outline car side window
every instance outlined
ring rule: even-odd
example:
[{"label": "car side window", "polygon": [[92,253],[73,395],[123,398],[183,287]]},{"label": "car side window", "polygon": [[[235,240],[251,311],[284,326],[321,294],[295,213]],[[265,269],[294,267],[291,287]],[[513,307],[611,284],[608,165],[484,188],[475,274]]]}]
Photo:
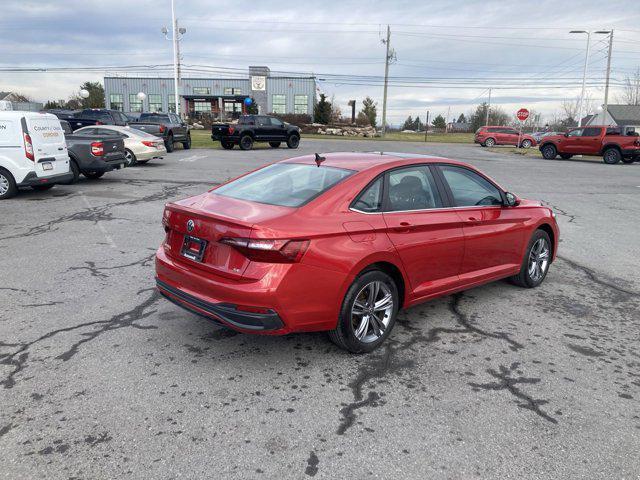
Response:
[{"label": "car side window", "polygon": [[582,136],[583,129],[576,129],[569,132],[568,133],[568,137],[577,137]]},{"label": "car side window", "polygon": [[271,124],[272,126],[281,127],[284,125],[283,122],[278,119],[274,118],[270,118]]},{"label": "car side window", "polygon": [[583,131],[582,136],[585,137],[592,137],[599,136],[601,132],[601,128],[585,128]]},{"label": "car side window", "polygon": [[492,184],[484,178],[471,170],[462,167],[447,165],[438,167],[443,174],[448,184],[454,198],[455,205],[459,207],[472,206],[481,206],[502,205],[502,198],[499,190]]},{"label": "car side window", "polygon": [[96,128],[95,131],[96,134],[106,136],[118,136],[118,133],[112,130],[108,129],[100,128]]},{"label": "car side window", "polygon": [[261,126],[270,126],[271,124],[270,120],[268,117],[264,117],[258,116],[260,117],[256,117],[256,125]]},{"label": "car side window", "polygon": [[388,187],[389,185],[386,211],[397,211],[418,210],[434,208],[439,208],[443,206],[432,174],[427,166],[421,165],[394,170],[388,173]]},{"label": "car side window", "polygon": [[352,208],[360,211],[369,213],[381,211],[382,205],[382,193],[383,177],[381,176],[361,192],[352,204]]}]

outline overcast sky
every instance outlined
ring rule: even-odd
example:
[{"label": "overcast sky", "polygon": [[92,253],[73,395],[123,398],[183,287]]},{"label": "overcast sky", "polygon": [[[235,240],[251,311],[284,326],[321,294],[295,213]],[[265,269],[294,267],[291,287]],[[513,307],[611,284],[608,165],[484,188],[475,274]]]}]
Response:
[{"label": "overcast sky", "polygon": [[[640,65],[640,9],[635,1],[586,0],[574,1],[375,1],[325,0],[321,2],[176,0],[177,17],[187,32],[181,45],[186,76],[208,77],[202,70],[218,71],[209,76],[244,76],[248,65],[267,65],[274,71],[315,73],[321,91],[334,98],[346,114],[348,99],[360,101],[368,95],[378,102],[381,117],[385,52],[382,42],[387,24],[391,24],[391,44],[398,58],[390,67],[388,118],[390,123],[399,124],[408,115],[442,114],[456,117],[486,99],[491,85],[493,101],[512,114],[522,106],[542,112],[548,119],[558,112],[561,101],[579,96],[587,35],[568,34],[569,30],[615,29],[612,68],[612,104],[619,84]],[[2,0],[0,7],[0,67],[94,67],[87,71],[0,73],[0,91],[18,91],[41,101],[70,97],[84,80],[101,80],[105,73],[116,74],[126,65],[166,65],[172,62],[171,42],[165,40],[159,29],[170,24],[170,0],[62,0],[48,1]],[[592,35],[587,91],[597,104],[602,103],[606,55],[606,35]]]}]

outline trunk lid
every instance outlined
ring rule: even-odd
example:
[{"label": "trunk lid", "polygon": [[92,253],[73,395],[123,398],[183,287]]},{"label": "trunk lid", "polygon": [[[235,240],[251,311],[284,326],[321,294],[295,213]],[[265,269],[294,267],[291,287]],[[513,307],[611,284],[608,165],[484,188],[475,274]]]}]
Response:
[{"label": "trunk lid", "polygon": [[[219,242],[223,238],[252,238],[252,232],[260,228],[257,224],[291,213],[291,208],[253,203],[211,193],[207,193],[174,203],[167,204],[163,220],[167,234],[166,242],[168,255],[178,262],[232,279],[244,278],[251,261],[235,248]],[[195,260],[191,254],[197,249],[197,241],[204,242],[201,259]],[[195,239],[192,244],[190,239]]]},{"label": "trunk lid", "polygon": [[34,114],[32,115],[26,115],[23,119],[23,132],[28,134],[31,139],[34,157],[34,169],[38,177],[47,177],[69,172],[68,155],[65,138],[59,119],[53,115],[49,114]]}]

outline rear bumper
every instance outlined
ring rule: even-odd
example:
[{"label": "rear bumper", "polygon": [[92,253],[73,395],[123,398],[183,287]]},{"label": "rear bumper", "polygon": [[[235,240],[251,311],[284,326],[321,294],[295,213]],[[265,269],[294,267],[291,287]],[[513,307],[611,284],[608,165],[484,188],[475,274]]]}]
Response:
[{"label": "rear bumper", "polygon": [[73,174],[69,172],[62,174],[54,175],[47,177],[38,177],[33,171],[26,175],[23,181],[17,184],[17,187],[23,187],[43,185],[66,183],[73,179]]},{"label": "rear bumper", "polygon": [[102,159],[97,158],[89,162],[85,162],[80,165],[80,170],[83,172],[87,171],[90,172],[108,172],[117,169],[121,168],[126,162],[124,155],[117,157],[113,157],[106,161]]},{"label": "rear bumper", "polygon": [[255,313],[236,310],[236,305],[225,303],[212,303],[189,294],[156,278],[156,282],[159,292],[169,300],[181,307],[222,324],[239,330],[262,331],[276,331],[282,329],[284,326],[283,322],[275,311],[271,310],[265,313]]}]

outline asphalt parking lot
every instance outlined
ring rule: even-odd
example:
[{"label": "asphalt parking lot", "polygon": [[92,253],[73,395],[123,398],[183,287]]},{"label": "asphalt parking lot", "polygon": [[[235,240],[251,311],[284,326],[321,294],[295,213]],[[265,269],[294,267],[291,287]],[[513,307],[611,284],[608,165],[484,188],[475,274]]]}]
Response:
[{"label": "asphalt parking lot", "polygon": [[[3,478],[241,478],[525,478],[640,478],[640,279],[640,164],[610,166],[591,160],[550,161],[491,152],[474,145],[433,144],[303,139],[299,150],[177,150],[163,159],[43,193],[28,191],[0,205],[0,447]],[[557,211],[561,232],[560,255],[541,288],[526,291],[502,281],[404,311],[386,346],[371,355],[353,356],[335,348],[323,333],[274,337],[249,336],[222,329],[163,300],[154,290],[153,254],[164,235],[160,220],[165,202],[193,194],[264,163],[304,153],[380,149],[434,154],[470,162],[519,195],[544,201]]]}]

